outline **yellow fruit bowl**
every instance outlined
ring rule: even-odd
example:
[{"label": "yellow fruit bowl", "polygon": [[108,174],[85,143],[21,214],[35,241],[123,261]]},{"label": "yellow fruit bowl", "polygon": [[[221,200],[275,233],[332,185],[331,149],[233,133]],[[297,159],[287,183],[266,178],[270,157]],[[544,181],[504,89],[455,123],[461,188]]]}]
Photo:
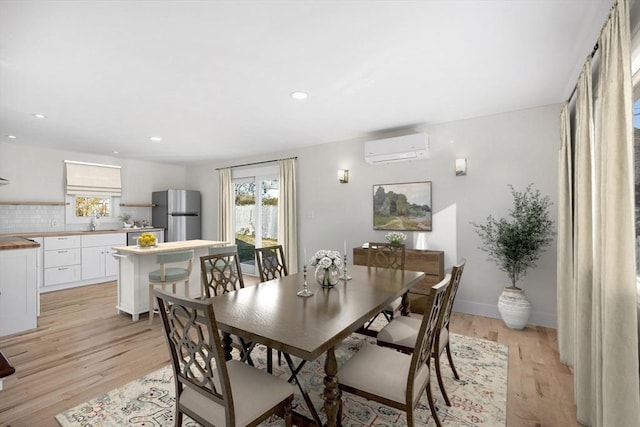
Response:
[{"label": "yellow fruit bowl", "polygon": [[142,248],[147,248],[156,247],[157,245],[157,241],[156,236],[152,233],[143,233],[138,237],[137,242],[139,247]]}]

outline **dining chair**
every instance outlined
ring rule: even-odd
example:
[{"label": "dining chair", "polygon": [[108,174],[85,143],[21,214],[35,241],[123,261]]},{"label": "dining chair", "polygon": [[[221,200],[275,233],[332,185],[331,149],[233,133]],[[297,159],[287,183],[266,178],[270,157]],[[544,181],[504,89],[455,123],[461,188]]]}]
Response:
[{"label": "dining chair", "polygon": [[[261,282],[265,282],[274,279],[283,277],[288,275],[288,271],[285,259],[282,245],[274,245],[260,248],[255,248],[256,261]],[[272,353],[271,348],[267,347],[267,369],[270,374],[272,371]],[[278,359],[278,364],[281,365],[282,357],[282,352],[278,351],[277,355]]]},{"label": "dining chair", "polygon": [[[405,244],[380,243],[376,242],[369,242],[367,253],[367,267],[374,267],[387,268],[397,270],[404,270],[405,262]],[[402,302],[402,298],[398,298],[378,313],[365,324],[364,327],[359,329],[357,332],[372,336],[376,336],[376,332],[370,328],[381,313],[389,323],[392,320],[396,311],[401,307]]]},{"label": "dining chair", "polygon": [[275,414],[283,418],[287,427],[292,425],[291,412],[295,386],[277,377],[234,359],[225,362],[224,353],[216,321],[213,304],[210,299],[200,300],[184,298],[156,289],[155,294],[157,301],[174,374],[175,392],[175,426],[181,426],[184,414],[203,426],[255,426]]},{"label": "dining chair", "polygon": [[[244,281],[236,245],[231,246],[209,248],[209,255],[200,256],[201,272],[201,282],[204,293],[201,299],[209,299],[222,294],[235,291],[244,287]],[[246,360],[249,364],[253,366],[253,362],[250,355],[255,343],[247,342],[241,337],[232,334],[232,346],[240,352],[241,360]]]},{"label": "dining chair", "polygon": [[[194,251],[183,251],[158,254],[156,258],[160,268],[152,271],[148,273],[149,293],[148,305],[149,307],[149,324],[153,324],[154,304],[153,291],[156,286],[161,286],[164,290],[166,285],[171,284],[173,293],[176,293],[176,283],[184,283],[185,295],[189,297],[189,279],[192,271]],[[187,263],[185,267],[175,267],[176,263]],[[174,265],[169,268],[169,264]]]},{"label": "dining chair", "polygon": [[[230,245],[226,246],[212,246],[208,248],[208,255],[215,255],[228,252],[233,251],[237,252],[237,245]],[[207,280],[201,280],[201,288],[202,286],[201,292],[202,298],[205,298],[206,292],[205,287],[205,283],[210,282]],[[205,270],[207,274],[211,274],[211,269],[212,267],[210,263],[205,263]],[[201,272],[202,275],[202,269]]]},{"label": "dining chair", "polygon": [[[438,333],[436,334],[433,354],[437,379],[442,394],[447,406],[452,406],[445,389],[441,373],[441,354],[446,350],[448,360],[455,379],[460,379],[455,368],[450,347],[450,318],[454,302],[464,269],[467,260],[463,259],[452,268],[450,275],[450,283],[446,295],[446,301],[438,322]],[[377,345],[389,347],[408,353],[413,352],[420,326],[420,319],[416,318],[403,316],[393,320],[378,333],[377,340]]]},{"label": "dining chair", "polygon": [[275,245],[255,249],[256,259],[261,282],[263,282],[286,276],[288,275],[288,270],[287,268],[282,245]]},{"label": "dining chair", "polygon": [[204,293],[203,298],[211,298],[219,294],[222,294],[244,288],[244,282],[236,245],[234,246],[209,248],[209,255],[200,256],[201,270],[201,282],[203,286]]},{"label": "dining chair", "polygon": [[410,355],[390,348],[373,345],[365,345],[338,370],[339,388],[344,391],[384,404],[406,412],[408,426],[414,426],[414,411],[426,389],[431,414],[437,426],[442,427],[432,397],[430,377],[430,362],[440,313],[445,303],[446,292],[450,282],[449,274],[442,281],[432,287],[427,299],[425,313],[421,321],[415,351]]}]

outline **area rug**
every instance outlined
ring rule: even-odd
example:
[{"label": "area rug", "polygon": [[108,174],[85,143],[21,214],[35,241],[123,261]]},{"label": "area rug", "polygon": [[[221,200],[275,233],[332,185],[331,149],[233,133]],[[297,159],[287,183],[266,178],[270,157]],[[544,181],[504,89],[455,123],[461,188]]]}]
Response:
[{"label": "area rug", "polygon": [[[451,334],[451,344],[454,361],[461,380],[454,380],[445,355],[442,368],[443,378],[452,406],[446,406],[440,393],[434,371],[432,379],[432,389],[441,422],[448,427],[492,427],[505,426],[506,412],[507,373],[508,350],[505,345],[485,340],[455,334]],[[167,366],[128,384],[55,416],[62,427],[150,426],[173,426],[175,401],[172,367]],[[343,392],[343,426],[406,426],[406,417],[402,411]],[[306,363],[298,377],[308,391],[324,423],[323,398],[324,356],[315,361]],[[339,366],[364,345],[376,343],[374,339],[353,333],[336,351]],[[425,392],[416,410],[415,418],[417,426],[436,426],[431,416]],[[266,366],[266,348],[257,345],[251,355],[256,366]],[[308,416],[309,413],[301,396],[296,394],[294,404],[296,411]],[[285,364],[278,367],[274,353],[274,373],[288,379],[289,371]],[[261,425],[268,426],[284,425],[283,421],[275,416]],[[196,422],[185,417],[183,426],[198,426]]]}]

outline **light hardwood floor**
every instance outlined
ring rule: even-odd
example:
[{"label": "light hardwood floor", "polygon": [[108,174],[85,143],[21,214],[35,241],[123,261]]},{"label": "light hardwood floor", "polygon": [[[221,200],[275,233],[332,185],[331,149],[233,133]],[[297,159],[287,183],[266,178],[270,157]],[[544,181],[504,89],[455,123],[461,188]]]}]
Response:
[{"label": "light hardwood floor", "polygon": [[[115,281],[103,284],[43,294],[41,300],[42,308],[37,330],[0,339],[0,348],[16,368],[16,374],[5,379],[4,390],[0,392],[0,426],[58,426],[54,415],[105,392],[123,385],[168,364],[168,355],[158,318],[150,327],[145,315],[139,322],[132,322],[130,315],[116,315],[116,290]],[[464,314],[454,313],[451,327],[453,332],[500,342],[509,345],[507,427],[568,427],[579,426],[575,418],[575,407],[572,402],[573,390],[571,372],[559,362],[556,331],[548,328],[528,326],[524,331],[511,331],[499,320]],[[246,278],[247,284],[255,282],[255,278]]]}]

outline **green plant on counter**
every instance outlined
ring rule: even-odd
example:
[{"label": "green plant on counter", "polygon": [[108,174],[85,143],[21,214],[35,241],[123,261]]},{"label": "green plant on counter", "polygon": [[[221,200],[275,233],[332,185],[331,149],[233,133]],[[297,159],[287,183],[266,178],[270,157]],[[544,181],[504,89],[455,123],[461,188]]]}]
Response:
[{"label": "green plant on counter", "polygon": [[127,213],[124,213],[118,217],[124,223],[128,224],[132,222],[132,217],[131,215]]}]

